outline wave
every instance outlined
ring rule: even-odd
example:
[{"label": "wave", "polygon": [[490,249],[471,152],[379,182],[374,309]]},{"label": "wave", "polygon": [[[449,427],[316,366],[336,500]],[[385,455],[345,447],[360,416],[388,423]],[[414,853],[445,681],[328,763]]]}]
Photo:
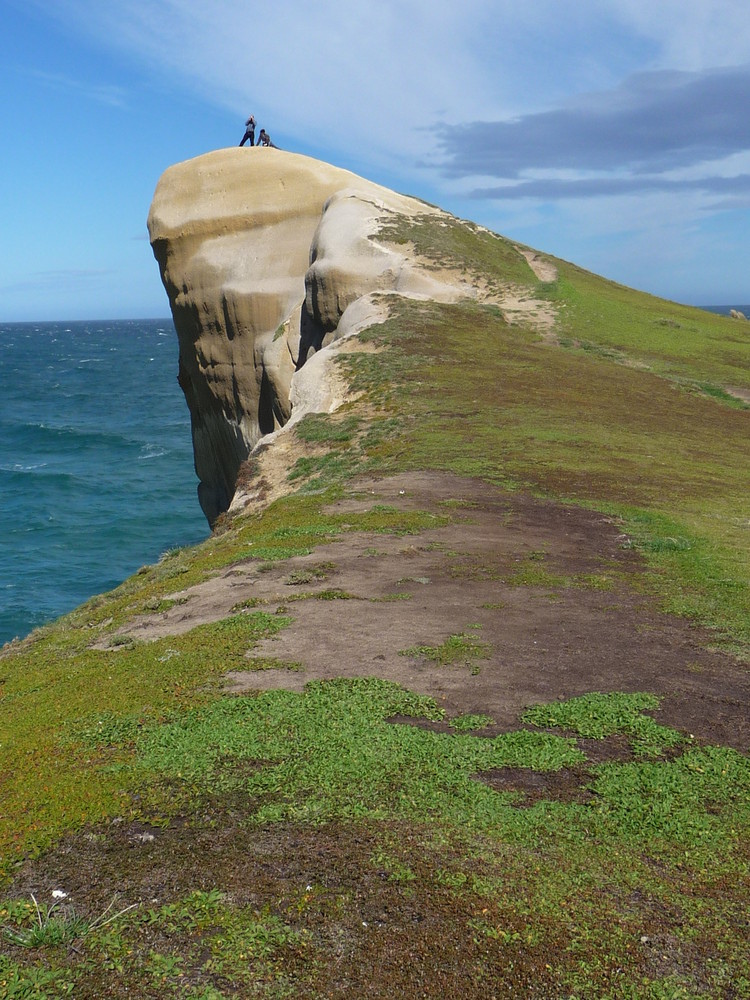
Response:
[{"label": "wave", "polygon": [[61,445],[77,449],[81,447],[99,446],[105,449],[123,449],[140,447],[141,442],[134,438],[111,430],[65,424],[58,425],[41,422],[31,422],[21,423],[5,422],[1,425],[4,438],[13,437],[15,450],[20,450],[37,445]]},{"label": "wave", "polygon": [[68,468],[53,468],[47,462],[34,464],[24,465],[17,463],[0,463],[0,471],[8,474],[12,476],[36,476],[48,479],[57,479],[61,481],[73,482],[82,478]]},{"label": "wave", "polygon": [[0,462],[0,471],[10,473],[32,473],[48,467],[48,462],[41,462],[29,464],[15,463],[8,463]]},{"label": "wave", "polygon": [[138,457],[138,461],[143,461],[161,457],[168,454],[168,449],[158,445],[149,443],[142,446],[141,451]]}]

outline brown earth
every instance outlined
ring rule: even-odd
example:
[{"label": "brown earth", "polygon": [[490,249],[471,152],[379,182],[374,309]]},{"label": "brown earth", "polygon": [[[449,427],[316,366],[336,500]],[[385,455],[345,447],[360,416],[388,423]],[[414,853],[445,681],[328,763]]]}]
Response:
[{"label": "brown earth", "polygon": [[[404,825],[332,824],[322,827],[279,825],[263,830],[237,823],[244,804],[206,803],[206,824],[174,822],[167,828],[136,823],[102,826],[86,838],[70,837],[42,860],[31,864],[13,886],[13,896],[48,895],[52,888],[64,885],[79,912],[100,913],[112,902],[112,886],[118,887],[118,906],[134,899],[153,909],[196,890],[221,889],[233,905],[261,913],[269,909],[292,928],[304,931],[308,945],[284,947],[268,971],[258,962],[255,988],[201,968],[208,954],[199,955],[180,970],[181,987],[210,985],[235,998],[293,996],[302,1000],[336,1000],[405,998],[507,1000],[522,995],[545,1000],[568,995],[554,988],[559,977],[575,963],[564,951],[567,936],[544,918],[544,943],[533,947],[522,940],[526,922],[497,901],[466,891],[460,899],[450,886],[435,886],[434,861],[424,849],[425,831]],[[89,970],[76,978],[77,1000],[134,997],[156,1000],[168,995],[167,986],[132,975],[124,978],[99,962],[82,940],[67,955],[71,966],[89,959]],[[175,930],[145,926],[138,933],[137,944],[143,953],[170,954],[175,946]],[[412,875],[405,885],[376,861],[384,839],[393,838]],[[511,950],[501,941],[478,935],[471,922],[502,925],[505,934],[518,936]],[[441,861],[482,877],[483,863],[443,851]],[[263,991],[265,976],[282,976],[294,986],[289,992]],[[652,928],[647,906],[638,916],[638,928]],[[10,955],[22,961],[29,957],[23,949],[7,948]],[[508,856],[507,871],[519,868],[518,860]]]},{"label": "brown earth", "polygon": [[[184,602],[161,614],[140,618],[127,633],[144,640],[183,632],[201,623],[219,619],[247,600],[268,610],[285,609],[294,619],[290,627],[254,648],[250,656],[293,662],[302,669],[252,669],[227,675],[227,691],[279,688],[301,690],[309,679],[376,675],[435,698],[451,717],[468,712],[489,714],[497,725],[486,734],[515,728],[525,706],[595,691],[648,691],[664,698],[657,719],[704,741],[748,749],[750,672],[732,657],[714,649],[715,635],[689,621],[658,612],[655,600],[639,587],[644,565],[615,522],[598,512],[502,491],[482,482],[432,472],[359,482],[356,496],[333,505],[337,513],[365,511],[377,504],[452,517],[451,523],[408,536],[347,532],[309,554],[262,567],[250,559],[189,590],[172,596]],[[445,666],[405,650],[439,646],[451,636],[464,635],[488,646],[487,656]]]}]

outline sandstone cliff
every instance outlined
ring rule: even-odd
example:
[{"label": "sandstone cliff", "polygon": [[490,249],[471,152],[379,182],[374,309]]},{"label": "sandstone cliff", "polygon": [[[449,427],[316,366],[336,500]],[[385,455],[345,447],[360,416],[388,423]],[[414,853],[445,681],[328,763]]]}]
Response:
[{"label": "sandstone cliff", "polygon": [[179,380],[190,410],[199,500],[210,523],[231,504],[239,468],[262,436],[274,431],[306,408],[326,409],[334,405],[322,363],[315,354],[335,340],[364,327],[378,315],[378,296],[388,292],[447,300],[471,292],[456,276],[452,282],[421,267],[406,249],[377,241],[377,233],[384,220],[439,211],[367,181],[351,173],[301,155],[257,147],[219,150],[169,168],[158,182],[148,220],[150,238],[169,300],[180,345]]}]

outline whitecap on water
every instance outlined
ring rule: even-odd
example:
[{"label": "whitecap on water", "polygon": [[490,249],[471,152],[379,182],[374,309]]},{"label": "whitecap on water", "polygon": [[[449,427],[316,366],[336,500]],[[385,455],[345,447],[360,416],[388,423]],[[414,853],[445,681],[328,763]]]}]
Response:
[{"label": "whitecap on water", "polygon": [[12,464],[2,463],[0,465],[0,471],[9,472],[33,472],[48,467],[48,462],[41,462],[39,463],[28,464],[16,463]]},{"label": "whitecap on water", "polygon": [[142,446],[141,451],[139,456],[139,460],[147,460],[160,457],[167,454],[167,450],[159,445],[149,443]]}]

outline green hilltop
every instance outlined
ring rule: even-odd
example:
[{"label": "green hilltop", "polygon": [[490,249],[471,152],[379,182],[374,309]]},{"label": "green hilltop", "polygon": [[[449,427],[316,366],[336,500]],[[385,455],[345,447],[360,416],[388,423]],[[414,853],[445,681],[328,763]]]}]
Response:
[{"label": "green hilltop", "polygon": [[[0,654],[0,997],[434,997],[687,998],[750,997],[747,926],[750,765],[748,759],[750,330],[749,324],[636,292],[462,221],[425,216],[389,227],[388,239],[411,244],[422,258],[527,304],[512,321],[497,305],[392,299],[389,319],[365,330],[336,362],[350,400],[332,414],[311,414],[284,432],[292,443],[271,500],[223,517],[209,540],[175,552]],[[327,679],[313,668],[327,629],[343,637]],[[501,691],[504,674],[544,682],[544,698]],[[269,446],[248,462],[243,481],[267,477]]]}]

